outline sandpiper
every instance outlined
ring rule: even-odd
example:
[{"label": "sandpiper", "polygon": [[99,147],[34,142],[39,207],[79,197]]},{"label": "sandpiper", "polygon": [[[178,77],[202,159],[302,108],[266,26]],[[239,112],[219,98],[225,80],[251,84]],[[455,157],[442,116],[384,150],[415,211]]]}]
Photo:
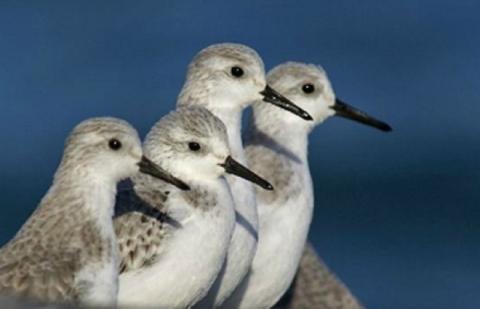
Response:
[{"label": "sandpiper", "polygon": [[0,250],[0,297],[18,297],[48,302],[69,302],[93,305],[115,305],[117,297],[118,283],[118,251],[112,221],[117,182],[140,171],[181,186],[182,182],[168,174],[142,154],[141,144],[137,133],[134,128],[125,121],[113,118],[93,118],[84,121],[74,128],[67,140],[62,160],[55,174],[53,183],[37,208],[13,239]]},{"label": "sandpiper", "polygon": [[219,273],[225,258],[234,227],[235,219],[233,199],[224,175],[227,173],[238,176],[255,183],[264,189],[273,190],[271,185],[235,161],[230,154],[226,129],[221,121],[206,109],[198,107],[184,107],[176,110],[164,117],[151,129],[144,142],[144,152],[155,162],[160,162],[169,172],[187,182],[191,191],[181,191],[171,187],[166,187],[164,183],[138,175],[132,178],[133,186],[119,192],[114,223],[121,256],[119,294],[119,304],[123,306],[139,306],[169,308],[189,308],[205,295]]},{"label": "sandpiper", "polygon": [[267,79],[268,83],[296,102],[313,116],[314,121],[310,122],[301,121],[290,114],[281,112],[265,104],[255,102],[250,123],[246,135],[246,153],[249,165],[261,175],[270,179],[276,188],[275,192],[256,191],[259,220],[259,242],[251,270],[242,283],[224,304],[225,308],[271,308],[285,292],[293,279],[305,244],[312,217],[314,201],[313,188],[307,157],[308,135],[315,126],[334,115],[345,117],[374,127],[384,131],[391,131],[390,126],[369,116],[339,100],[335,95],[324,70],[318,66],[295,63],[286,63],[275,68],[270,72]]},{"label": "sandpiper", "polygon": [[[241,120],[243,110],[253,102],[260,99],[262,104],[280,107],[279,111],[288,113],[281,109],[286,109],[299,119],[312,120],[311,116],[275,90],[266,83],[264,65],[259,55],[252,49],[246,46],[238,44],[217,44],[208,47],[199,52],[190,63],[185,82],[177,102],[177,106],[200,106],[208,109],[225,123],[232,154],[242,165],[246,163],[241,137]],[[207,296],[195,307],[200,308],[211,308],[220,305],[231,293],[247,273],[252,261],[256,248],[258,222],[255,197],[252,185],[246,181],[227,176],[227,180],[232,192],[235,204],[236,218],[235,230],[229,247],[227,260],[222,270]]]}]

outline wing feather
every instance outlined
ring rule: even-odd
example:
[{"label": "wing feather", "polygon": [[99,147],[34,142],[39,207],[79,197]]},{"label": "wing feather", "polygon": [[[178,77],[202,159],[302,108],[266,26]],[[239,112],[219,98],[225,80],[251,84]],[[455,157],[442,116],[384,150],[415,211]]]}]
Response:
[{"label": "wing feather", "polygon": [[0,296],[7,297],[23,298],[49,302],[63,302],[78,301],[81,297],[81,292],[75,285],[75,274],[78,268],[75,262],[74,256],[67,254],[61,257],[49,256],[49,259],[38,259],[38,256],[24,256],[11,261],[4,261],[0,262]]},{"label": "wing feather", "polygon": [[132,188],[122,190],[117,194],[116,207],[114,221],[114,226],[120,253],[120,264],[119,273],[123,273],[149,266],[154,262],[161,250],[163,241],[167,232],[166,222],[169,216],[164,212],[164,204],[167,199],[168,193],[160,191],[141,191],[137,186],[136,191]]}]

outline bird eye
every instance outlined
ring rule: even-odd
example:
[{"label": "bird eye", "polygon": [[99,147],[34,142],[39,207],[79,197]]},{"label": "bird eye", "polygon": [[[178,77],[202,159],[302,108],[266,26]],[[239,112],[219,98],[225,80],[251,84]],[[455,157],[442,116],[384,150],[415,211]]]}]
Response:
[{"label": "bird eye", "polygon": [[243,76],[244,74],[244,73],[243,69],[237,66],[235,66],[231,68],[231,72],[232,76],[239,78]]},{"label": "bird eye", "polygon": [[315,87],[311,84],[306,84],[302,86],[302,91],[307,94],[313,93],[315,91]]},{"label": "bird eye", "polygon": [[188,145],[190,150],[195,151],[196,151],[200,150],[201,146],[196,142],[189,142],[189,144]]},{"label": "bird eye", "polygon": [[122,146],[121,142],[119,140],[115,139],[111,139],[109,142],[109,147],[114,150],[117,150],[121,148]]}]

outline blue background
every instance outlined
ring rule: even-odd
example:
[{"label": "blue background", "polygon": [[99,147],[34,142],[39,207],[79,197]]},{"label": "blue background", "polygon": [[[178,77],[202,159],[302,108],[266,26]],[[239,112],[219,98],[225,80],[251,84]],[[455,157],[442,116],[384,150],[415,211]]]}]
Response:
[{"label": "blue background", "polygon": [[0,192],[3,200],[0,210],[0,243],[6,242],[29,216],[51,183],[52,176],[59,162],[66,136],[77,123],[88,117],[110,115],[127,119],[144,135],[157,119],[172,109],[183,82],[187,64],[199,50],[213,43],[226,42],[244,43],[257,50],[264,59],[267,69],[288,60],[321,64],[328,72],[338,96],[347,102],[390,123],[395,130],[388,134],[341,119],[330,119],[311,135],[310,155],[317,205],[310,237],[325,260],[368,308],[480,308],[480,266],[480,194],[478,190],[480,175],[479,117],[480,113],[480,1],[313,1],[115,1],[1,2],[0,7]]}]

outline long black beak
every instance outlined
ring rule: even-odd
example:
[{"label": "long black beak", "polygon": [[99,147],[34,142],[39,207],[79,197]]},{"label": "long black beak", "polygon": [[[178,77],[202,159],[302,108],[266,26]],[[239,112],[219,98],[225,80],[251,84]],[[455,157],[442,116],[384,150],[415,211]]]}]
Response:
[{"label": "long black beak", "polygon": [[274,190],[273,186],[268,182],[262,178],[251,171],[247,168],[236,161],[230,156],[228,156],[224,163],[219,165],[224,167],[226,172],[240,177],[252,182],[267,190]]},{"label": "long black beak", "polygon": [[147,174],[167,182],[177,187],[182,190],[190,190],[190,187],[182,181],[176,178],[143,155],[141,161],[138,163],[139,167],[139,171],[142,173]]},{"label": "long black beak", "polygon": [[333,107],[331,107],[336,113],[335,115],[342,117],[362,123],[376,128],[386,132],[392,131],[392,129],[389,125],[384,122],[380,121],[357,109],[352,107],[338,99],[336,99]]},{"label": "long black beak", "polygon": [[304,110],[299,107],[282,95],[268,85],[266,85],[265,89],[259,93],[263,96],[263,101],[270,103],[291,112],[305,120],[309,120],[309,121],[313,120],[312,116]]}]

